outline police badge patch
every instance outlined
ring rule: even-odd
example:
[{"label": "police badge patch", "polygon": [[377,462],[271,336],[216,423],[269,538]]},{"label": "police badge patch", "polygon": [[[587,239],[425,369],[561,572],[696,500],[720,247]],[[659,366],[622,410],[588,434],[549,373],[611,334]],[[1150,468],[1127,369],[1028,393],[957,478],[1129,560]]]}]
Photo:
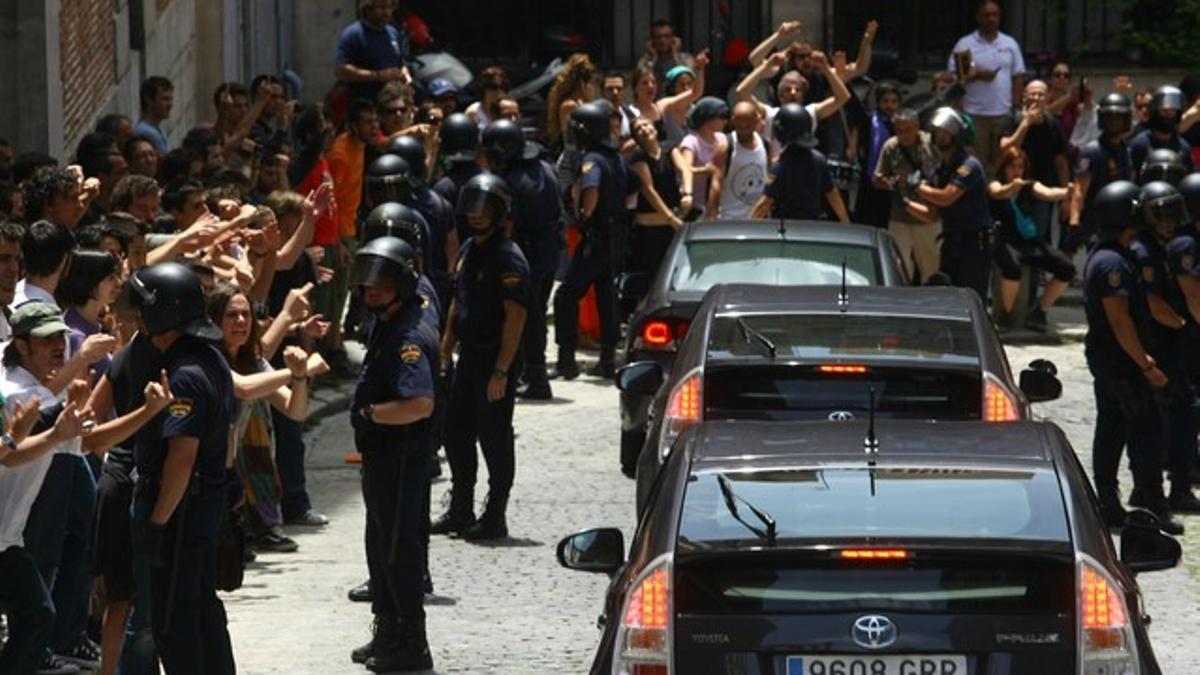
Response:
[{"label": "police badge patch", "polygon": [[586,174],[590,172],[595,165],[594,161],[589,161],[583,163],[581,167],[581,173]]},{"label": "police badge patch", "polygon": [[1155,278],[1155,272],[1153,267],[1146,266],[1142,268],[1142,278],[1144,282],[1149,283],[1154,282]]},{"label": "police badge patch", "polygon": [[970,175],[971,171],[970,167],[965,164],[959,166],[957,170],[957,174],[961,177],[966,177]]},{"label": "police badge patch", "polygon": [[186,416],[191,412],[193,405],[191,399],[183,398],[178,398],[169,404],[168,408],[169,416],[177,418],[182,418]]},{"label": "police badge patch", "polygon": [[1109,273],[1108,278],[1111,287],[1118,288],[1122,285],[1122,281],[1123,281],[1121,272],[1118,270],[1114,270]]},{"label": "police badge patch", "polygon": [[1180,265],[1182,269],[1186,271],[1190,271],[1194,264],[1194,260],[1193,256],[1189,254],[1181,255]]},{"label": "police badge patch", "polygon": [[409,343],[402,346],[399,352],[399,355],[402,362],[406,364],[412,364],[418,362],[421,357],[421,351],[419,346],[413,343]]},{"label": "police badge patch", "polygon": [[516,287],[520,284],[522,278],[520,274],[515,272],[511,272],[501,275],[501,281],[505,288],[512,289]]}]

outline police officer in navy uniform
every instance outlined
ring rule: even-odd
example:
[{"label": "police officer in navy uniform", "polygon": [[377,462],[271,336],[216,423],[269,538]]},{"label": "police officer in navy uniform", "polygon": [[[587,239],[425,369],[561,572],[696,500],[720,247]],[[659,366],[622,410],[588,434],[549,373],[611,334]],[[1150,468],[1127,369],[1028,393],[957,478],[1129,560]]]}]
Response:
[{"label": "police officer in navy uniform", "polygon": [[452,297],[451,274],[448,266],[448,234],[455,229],[454,206],[428,185],[428,160],[424,143],[414,136],[402,135],[390,140],[387,153],[400,157],[406,161],[410,169],[410,199],[401,203],[417,210],[428,224],[431,238],[428,247],[430,257],[424,260],[424,275],[428,277],[437,291],[438,300],[441,307],[447,307]]},{"label": "police officer in navy uniform", "polygon": [[538,156],[540,148],[534,143],[526,141],[520,127],[508,120],[500,119],[493,122],[484,129],[481,142],[485,158],[491,171],[504,179],[512,191],[512,240],[517,243],[530,265],[530,305],[523,337],[524,371],[524,386],[518,390],[518,395],[527,399],[547,400],[552,397],[545,358],[548,303],[563,242],[561,227],[562,211],[554,168]]},{"label": "police officer in navy uniform", "polygon": [[1175,86],[1166,85],[1158,88],[1152,95],[1149,105],[1149,120],[1146,129],[1135,135],[1129,142],[1130,157],[1135,177],[1139,175],[1145,161],[1152,150],[1159,149],[1167,149],[1177,152],[1187,172],[1194,171],[1190,145],[1179,135],[1179,127],[1183,112],[1186,108],[1186,100],[1181,90]]},{"label": "police officer in navy uniform", "polygon": [[981,163],[967,151],[969,129],[961,114],[952,108],[944,107],[936,110],[929,123],[929,130],[942,159],[935,171],[933,184],[922,182],[917,188],[918,195],[940,212],[943,225],[943,240],[941,250],[941,271],[950,277],[954,285],[974,289],[982,301],[987,301],[992,266],[991,217],[985,172]]},{"label": "police officer in navy uniform", "polygon": [[[456,211],[467,219],[474,233],[460,250],[456,280],[456,295],[450,309],[441,347],[442,363],[450,366],[456,346],[460,357],[454,367],[445,434],[445,447],[451,470],[450,508],[430,527],[434,534],[456,533],[469,540],[499,539],[507,536],[506,508],[515,472],[514,438],[512,423],[516,384],[523,362],[519,351],[529,303],[529,266],[519,247],[506,235],[505,226],[511,211],[511,195],[502,178],[484,172],[466,183],[460,193]],[[474,515],[474,492],[478,463],[476,448],[477,440],[488,467],[489,491],[485,509],[477,522]]]},{"label": "police officer in navy uniform", "polygon": [[[367,209],[364,213],[364,219],[375,207],[387,203],[397,203],[412,207],[413,197],[413,171],[408,161],[397,155],[388,153],[376,158],[367,168],[365,179],[366,199],[363,204]],[[413,215],[421,229],[422,239],[419,252],[426,261],[432,260],[432,233],[430,223],[419,210],[413,208]],[[360,242],[362,238],[360,231]]]},{"label": "police officer in navy uniform", "polygon": [[356,447],[363,457],[362,486],[367,513],[366,553],[371,574],[372,610],[375,619],[371,641],[352,652],[351,658],[375,672],[428,670],[433,667],[425,630],[423,591],[426,554],[422,531],[423,506],[429,478],[430,419],[434,408],[434,377],[438,367],[438,334],[427,320],[418,288],[416,253],[410,245],[398,238],[385,236],[368,241],[356,252],[351,282],[361,291],[364,305],[371,316],[363,365],[354,392],[351,411]]},{"label": "police officer in navy uniform", "polygon": [[[434,183],[433,189],[451,205],[457,205],[458,193],[468,181],[483,171],[478,162],[480,138],[480,129],[472,118],[462,113],[453,113],[444,120],[439,130],[440,169],[444,175]],[[456,255],[462,244],[472,236],[471,229],[463,217],[456,214],[454,231],[448,236],[448,252]],[[449,267],[452,276],[456,261],[450,260]]]},{"label": "police officer in navy uniform", "polygon": [[1091,235],[1097,211],[1092,207],[1096,194],[1111,182],[1132,180],[1132,169],[1126,138],[1132,127],[1133,106],[1125,94],[1111,93],[1102,98],[1097,108],[1097,118],[1102,137],[1084,146],[1081,150],[1074,169],[1075,190],[1072,195],[1068,213],[1068,227],[1059,245],[1060,249],[1072,256]]},{"label": "police officer in navy uniform", "polygon": [[223,334],[206,316],[204,292],[199,277],[184,265],[172,262],[142,268],[131,277],[132,292],[146,332],[162,356],[174,401],[139,435],[156,439],[154,443],[138,443],[135,454],[138,477],[135,493],[135,515],[146,519],[143,544],[149,564],[154,638],[165,673],[207,675],[233,673],[235,668],[223,604],[215,592],[217,545],[227,506],[226,460],[231,450],[231,429],[235,405],[230,367],[215,344]]},{"label": "police officer in navy uniform", "polygon": [[1167,149],[1155,149],[1148,153],[1139,173],[1139,183],[1144,186],[1152,182],[1161,181],[1176,187],[1186,174],[1187,170],[1178,152]]},{"label": "police officer in navy uniform", "polygon": [[[1169,183],[1157,181],[1143,186],[1140,198],[1144,226],[1131,248],[1138,262],[1141,279],[1152,319],[1148,349],[1169,379],[1160,401],[1166,424],[1166,447],[1167,469],[1172,483],[1167,506],[1174,511],[1200,512],[1200,503],[1191,492],[1191,464],[1195,451],[1197,430],[1195,409],[1196,399],[1188,366],[1190,353],[1195,350],[1195,332],[1189,329],[1187,300],[1176,275],[1182,264],[1172,265],[1170,247],[1178,230],[1191,224],[1183,195]],[[1129,502],[1137,506],[1148,506],[1136,490]]]},{"label": "police officer in navy uniform", "polygon": [[834,184],[825,156],[815,149],[818,142],[813,132],[815,125],[810,108],[796,103],[782,105],[773,121],[772,132],[776,140],[785,148],[767,178],[767,184],[751,215],[755,218],[799,219],[808,220],[824,219],[827,212],[822,203],[826,203],[836,219],[841,222],[849,222],[849,216],[840,192]]},{"label": "police officer in navy uniform", "polygon": [[1163,520],[1164,529],[1181,534],[1182,526],[1170,519],[1162,489],[1163,429],[1155,398],[1168,384],[1168,379],[1146,347],[1149,327],[1152,320],[1139,277],[1138,263],[1129,249],[1138,235],[1140,189],[1130,181],[1116,181],[1102,188],[1094,197],[1096,245],[1085,263],[1083,286],[1088,330],[1085,340],[1085,356],[1094,380],[1096,418],[1093,443],[1093,474],[1104,520],[1111,527],[1121,526],[1126,516],[1118,489],[1118,473],[1122,449],[1128,447],[1135,488],[1141,497]]},{"label": "police officer in navy uniform", "polygon": [[[1177,188],[1184,199],[1189,221],[1177,231],[1176,236],[1167,245],[1168,258],[1186,305],[1185,317],[1189,320],[1181,343],[1194,346],[1200,338],[1200,173],[1193,172],[1182,179]],[[1184,361],[1182,365],[1194,390],[1200,387],[1200,356],[1195,349],[1185,349],[1181,350]],[[1176,512],[1193,512],[1188,496],[1195,496],[1190,493],[1181,497],[1173,494],[1168,505]],[[1194,477],[1200,466],[1200,459],[1194,442],[1187,469],[1193,476],[1193,483],[1197,482]]]},{"label": "police officer in navy uniform", "polygon": [[584,151],[578,181],[579,194],[577,207],[582,237],[554,298],[556,342],[558,346],[557,375],[568,381],[579,376],[580,371],[575,355],[578,339],[578,302],[594,284],[601,339],[600,361],[588,374],[611,379],[615,373],[615,351],[619,335],[614,297],[616,277],[623,269],[628,230],[628,214],[625,205],[631,184],[636,185],[636,178],[618,152],[612,122],[620,113],[603,99],[579,105],[571,114],[570,130]]}]

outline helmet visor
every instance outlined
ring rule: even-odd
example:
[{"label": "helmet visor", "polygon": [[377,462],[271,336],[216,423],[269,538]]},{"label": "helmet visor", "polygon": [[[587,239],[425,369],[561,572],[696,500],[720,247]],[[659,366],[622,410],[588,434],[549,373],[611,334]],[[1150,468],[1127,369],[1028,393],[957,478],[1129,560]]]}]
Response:
[{"label": "helmet visor", "polygon": [[1178,194],[1150,201],[1143,205],[1146,223],[1153,227],[1180,227],[1190,221],[1184,200]]},{"label": "helmet visor", "polygon": [[1163,181],[1175,185],[1181,181],[1185,174],[1182,165],[1161,163],[1162,164],[1152,164],[1145,167],[1142,172],[1142,180],[1143,184],[1156,181]]},{"label": "helmet visor", "polygon": [[486,191],[473,188],[464,188],[457,199],[456,213],[461,216],[474,215],[489,215],[487,211],[490,207],[494,211],[494,195]]},{"label": "helmet visor", "polygon": [[1184,100],[1182,92],[1176,91],[1163,93],[1159,98],[1158,105],[1156,106],[1158,110],[1174,110],[1178,111],[1184,109]]},{"label": "helmet visor", "polygon": [[365,256],[356,256],[351,277],[351,286],[375,285],[384,282],[394,284],[401,271],[400,265],[395,261],[376,255],[367,255]]},{"label": "helmet visor", "polygon": [[1128,132],[1132,126],[1132,114],[1128,108],[1112,107],[1110,108],[1103,108],[1099,109],[1098,122],[1101,131],[1108,134],[1120,134]]}]

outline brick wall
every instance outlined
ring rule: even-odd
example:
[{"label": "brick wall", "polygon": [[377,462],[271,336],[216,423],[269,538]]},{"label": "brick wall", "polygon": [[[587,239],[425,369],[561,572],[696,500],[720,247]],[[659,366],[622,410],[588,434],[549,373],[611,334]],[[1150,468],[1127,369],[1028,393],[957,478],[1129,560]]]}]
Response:
[{"label": "brick wall", "polygon": [[111,98],[112,88],[116,83],[116,32],[113,17],[113,0],[60,0],[59,25],[60,68],[62,87],[63,136],[66,141],[65,151],[72,154],[76,141],[88,131],[96,114]]}]

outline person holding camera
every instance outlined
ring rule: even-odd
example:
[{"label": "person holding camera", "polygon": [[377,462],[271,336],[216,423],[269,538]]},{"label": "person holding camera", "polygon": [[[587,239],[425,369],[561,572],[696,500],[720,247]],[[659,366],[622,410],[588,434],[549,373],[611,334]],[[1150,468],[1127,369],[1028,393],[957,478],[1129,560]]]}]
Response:
[{"label": "person holding camera", "polygon": [[940,263],[939,239],[941,232],[940,220],[929,221],[916,214],[910,205],[915,186],[922,179],[931,175],[939,160],[929,133],[920,130],[918,113],[909,107],[894,113],[892,120],[895,134],[882,145],[873,178],[874,184],[879,189],[892,191],[888,222],[888,230],[897,243],[903,263],[910,277],[923,283],[938,270]]}]

